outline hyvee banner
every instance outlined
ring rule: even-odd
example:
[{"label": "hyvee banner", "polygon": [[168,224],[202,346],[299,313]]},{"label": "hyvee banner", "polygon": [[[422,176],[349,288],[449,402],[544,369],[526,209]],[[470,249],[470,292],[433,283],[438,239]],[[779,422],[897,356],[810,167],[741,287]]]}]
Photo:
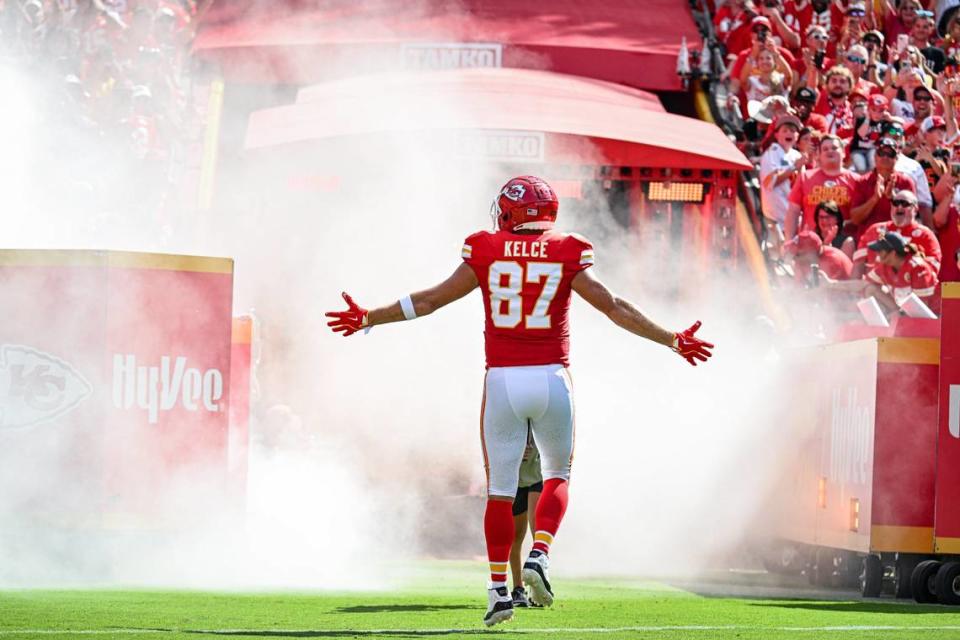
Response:
[{"label": "hyvee banner", "polygon": [[[227,472],[233,262],[227,259],[167,255],[79,251],[0,251],[0,291],[6,310],[0,325],[0,436],[16,442],[24,461],[34,458],[47,477],[85,488],[83,498],[56,508],[61,524],[156,526],[164,521],[169,502],[163,495],[180,482],[190,484],[201,478],[215,492],[226,482]],[[22,472],[24,489],[30,491],[31,474]]]}]

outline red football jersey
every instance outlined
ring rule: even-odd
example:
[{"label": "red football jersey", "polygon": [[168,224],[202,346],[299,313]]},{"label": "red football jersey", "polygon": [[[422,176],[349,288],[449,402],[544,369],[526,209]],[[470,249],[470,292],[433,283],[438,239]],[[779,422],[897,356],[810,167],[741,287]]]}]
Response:
[{"label": "red football jersey", "polygon": [[475,272],[483,295],[485,314],[485,346],[487,367],[569,364],[569,330],[568,315],[573,277],[594,263],[593,246],[580,235],[548,231],[539,235],[511,233],[506,231],[488,232],[474,233],[466,239],[462,252],[463,259]]},{"label": "red football jersey", "polygon": [[878,263],[874,265],[871,271],[867,273],[866,278],[874,283],[889,286],[898,305],[903,303],[911,292],[927,302],[936,311],[936,307],[927,300],[935,295],[938,282],[936,270],[928,262],[917,256],[910,256],[899,271],[895,271],[892,267]]}]

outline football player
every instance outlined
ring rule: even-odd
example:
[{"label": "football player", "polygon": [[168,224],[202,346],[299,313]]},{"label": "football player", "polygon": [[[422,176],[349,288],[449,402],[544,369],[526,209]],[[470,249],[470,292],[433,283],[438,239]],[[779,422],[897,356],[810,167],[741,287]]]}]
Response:
[{"label": "football player", "polygon": [[574,429],[573,385],[568,372],[569,336],[568,312],[573,291],[625,330],[673,349],[693,366],[710,358],[713,345],[695,337],[700,321],[681,333],[669,332],[646,317],[636,306],[612,292],[589,269],[594,263],[593,245],[580,235],[554,231],[559,202],[552,188],[540,178],[522,175],[504,184],[491,208],[495,229],[469,235],[462,248],[463,263],[443,283],[406,296],[389,305],[369,310],[361,307],[344,291],[347,310],[327,313],[331,330],[349,336],[377,325],[413,319],[427,315],[479,288],[483,297],[485,320],[485,348],[487,367],[481,411],[481,443],[487,472],[488,490],[484,526],[490,571],[485,625],[490,626],[511,619],[514,605],[507,589],[507,568],[515,531],[512,510],[529,425],[541,457],[543,489],[534,514],[535,530],[533,546],[521,573],[536,603],[550,607],[554,598],[547,572],[549,551],[567,507]]}]

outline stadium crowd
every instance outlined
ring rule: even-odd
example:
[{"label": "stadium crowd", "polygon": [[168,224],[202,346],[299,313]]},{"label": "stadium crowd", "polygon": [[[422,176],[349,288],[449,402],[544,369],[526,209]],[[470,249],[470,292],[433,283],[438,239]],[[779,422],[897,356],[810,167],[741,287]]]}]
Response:
[{"label": "stadium crowd", "polygon": [[761,200],[768,256],[807,287],[819,286],[874,296],[884,311],[896,311],[913,293],[936,312],[941,281],[960,281],[960,137],[956,117],[960,101],[960,0],[784,0],[729,0],[714,12],[715,32],[727,51],[730,108],[739,109],[744,119],[744,150],[759,168]]},{"label": "stadium crowd", "polygon": [[[78,148],[88,155],[102,148],[115,159],[145,169],[138,176],[160,176],[159,180],[146,179],[130,192],[131,199],[141,204],[150,194],[162,198],[162,192],[176,181],[176,172],[184,167],[185,141],[196,138],[197,118],[191,104],[189,50],[199,9],[197,0],[0,0],[0,62],[25,72],[44,99],[42,117],[60,141],[76,140]],[[97,181],[84,176],[72,178],[93,184]],[[60,143],[69,155],[67,141]]]}]

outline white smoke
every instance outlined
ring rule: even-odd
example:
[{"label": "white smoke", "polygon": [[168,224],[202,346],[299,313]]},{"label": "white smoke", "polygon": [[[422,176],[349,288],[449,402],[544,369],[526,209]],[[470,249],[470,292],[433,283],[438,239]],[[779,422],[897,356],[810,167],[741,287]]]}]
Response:
[{"label": "white smoke", "polygon": [[[115,249],[230,256],[236,260],[235,310],[255,309],[262,324],[263,357],[258,374],[261,393],[253,410],[253,444],[243,518],[195,489],[205,481],[172,483],[157,502],[189,507],[169,531],[105,532],[73,523],[63,528],[22,516],[36,513],[36,499],[54,499],[52,507],[91,499],[65,461],[72,442],[40,429],[0,435],[0,465],[7,483],[0,495],[0,557],[17,559],[0,568],[0,583],[22,585],[102,582],[188,586],[357,588],[382,587],[397,576],[388,569],[399,559],[429,555],[482,555],[482,471],[478,416],[483,375],[482,303],[477,293],[417,322],[375,327],[369,334],[344,339],[327,331],[323,312],[342,308],[341,289],[369,308],[442,281],[458,266],[462,238],[490,224],[486,211],[496,188],[514,174],[551,172],[538,165],[510,166],[440,153],[430,142],[409,135],[395,142],[360,136],[340,146],[320,142],[302,154],[283,149],[228,158],[217,178],[217,203],[211,211],[180,210],[162,220],[152,211],[102,207],[101,190],[117,188],[127,174],[109,146],[79,135],[42,147],[54,122],[33,117],[42,94],[28,74],[9,67],[2,76],[3,88],[2,133],[16,144],[0,146],[0,165],[8,182],[3,205],[13,223],[4,240],[7,247]],[[577,217],[570,202],[561,207],[560,228],[582,232],[597,241],[597,274],[673,331],[703,319],[702,335],[718,344],[714,360],[694,370],[668,350],[625,333],[581,302],[573,303],[573,362],[578,428],[570,510],[555,546],[556,570],[568,573],[685,572],[701,568],[742,538],[766,489],[776,459],[760,456],[770,409],[786,384],[777,368],[762,359],[768,340],[750,320],[761,311],[747,275],[700,274],[678,254],[663,262],[616,227],[603,199],[584,203]],[[78,159],[62,154],[63,146],[89,148],[102,164],[97,182],[62,180],[51,185],[49,175],[69,175]],[[337,173],[333,192],[290,194],[282,186],[312,170]],[[701,290],[674,296],[656,282],[677,269],[706,284]],[[402,106],[388,97],[364,109],[363,118],[390,120]],[[461,105],[452,102],[431,107],[455,120]],[[89,480],[96,467],[85,463],[80,477]]]}]

